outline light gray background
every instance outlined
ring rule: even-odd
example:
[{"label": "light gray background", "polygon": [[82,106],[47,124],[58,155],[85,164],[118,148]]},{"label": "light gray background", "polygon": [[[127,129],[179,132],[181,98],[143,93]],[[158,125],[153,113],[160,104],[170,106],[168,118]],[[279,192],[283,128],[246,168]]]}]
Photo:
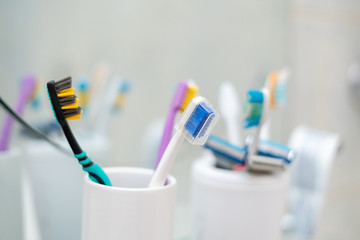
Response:
[{"label": "light gray background", "polygon": [[[81,75],[89,75],[98,62],[108,62],[112,67],[113,73],[128,77],[134,86],[122,117],[111,120],[109,136],[113,143],[112,153],[114,164],[123,165],[142,165],[141,144],[145,129],[149,123],[166,115],[175,84],[182,79],[193,78],[200,87],[200,93],[216,105],[218,88],[222,80],[228,80],[234,83],[242,98],[249,87],[261,87],[268,72],[289,64],[293,73],[289,88],[289,104],[274,115],[272,134],[275,140],[286,142],[291,131],[297,124],[304,123],[317,128],[341,134],[346,144],[333,170],[323,220],[316,239],[354,239],[359,232],[360,208],[357,203],[360,196],[359,157],[360,123],[359,97],[351,95],[346,80],[346,69],[351,62],[360,59],[360,2],[355,0],[311,1],[288,1],[274,0],[258,1],[242,0],[220,1],[167,1],[163,0],[145,1],[40,1],[17,1],[1,0],[0,7],[0,95],[15,105],[17,93],[18,79],[26,72],[34,72],[45,81],[70,75],[75,78]],[[198,156],[200,150],[190,146],[185,146],[182,154],[190,157],[187,165],[175,164],[174,172],[181,184],[186,184],[188,168],[192,159]],[[223,136],[224,125],[220,122],[214,131]],[[27,119],[36,119],[36,113],[27,110]],[[0,112],[1,124],[5,115]],[[48,108],[44,101],[44,108]]]}]

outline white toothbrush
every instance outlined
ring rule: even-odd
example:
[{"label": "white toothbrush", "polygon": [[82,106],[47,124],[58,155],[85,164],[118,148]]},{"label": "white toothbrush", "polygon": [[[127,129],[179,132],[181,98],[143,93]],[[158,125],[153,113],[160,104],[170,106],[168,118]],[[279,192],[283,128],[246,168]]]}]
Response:
[{"label": "white toothbrush", "polygon": [[175,126],[176,134],[172,138],[167,147],[164,153],[158,166],[153,175],[148,188],[154,188],[164,186],[167,177],[173,164],[175,158],[184,140],[187,139],[190,143],[194,144],[203,145],[206,141],[219,116],[216,110],[209,104],[205,98],[201,97],[194,97],[185,110],[179,123]]},{"label": "white toothbrush", "polygon": [[234,145],[240,146],[241,142],[241,138],[239,129],[240,119],[239,120],[240,114],[239,99],[234,85],[229,82],[223,82],[220,87],[219,94],[219,108],[226,125],[227,134],[229,142]]}]

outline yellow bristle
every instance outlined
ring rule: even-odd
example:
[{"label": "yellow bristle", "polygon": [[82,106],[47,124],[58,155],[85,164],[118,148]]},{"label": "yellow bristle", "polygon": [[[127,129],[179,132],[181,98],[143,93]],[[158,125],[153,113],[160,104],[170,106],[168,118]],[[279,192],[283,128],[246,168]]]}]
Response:
[{"label": "yellow bristle", "polygon": [[77,98],[75,103],[68,104],[61,107],[63,110],[68,109],[75,109],[79,107],[79,101]]},{"label": "yellow bristle", "polygon": [[35,87],[32,93],[30,99],[29,97],[29,102],[34,101],[36,98],[39,92],[41,86],[40,81],[37,80],[35,84]]},{"label": "yellow bristle", "polygon": [[195,85],[189,85],[187,89],[187,91],[184,98],[183,103],[180,109],[183,112],[186,108],[192,99],[196,96],[198,91],[198,87]]},{"label": "yellow bristle", "polygon": [[76,114],[78,115],[74,115],[66,118],[66,120],[76,120],[81,118],[81,114]]},{"label": "yellow bristle", "polygon": [[115,101],[115,105],[117,108],[121,108],[123,105],[126,99],[126,95],[124,94],[119,94],[116,99]]},{"label": "yellow bristle", "polygon": [[270,74],[269,79],[269,106],[272,110],[273,109],[276,107],[275,92],[276,88],[276,84],[278,80],[278,72],[274,72]]},{"label": "yellow bristle", "polygon": [[75,94],[75,89],[73,88],[69,88],[67,89],[62,90],[58,93],[58,97],[64,97],[71,96]]},{"label": "yellow bristle", "polygon": [[79,100],[80,102],[79,103],[82,107],[85,106],[85,108],[88,104],[88,94],[89,96],[88,92],[82,92],[78,93],[78,95],[80,100]]},{"label": "yellow bristle", "polygon": [[83,111],[82,109],[80,114],[73,115],[65,118],[67,120],[75,120],[80,119],[83,112]]}]

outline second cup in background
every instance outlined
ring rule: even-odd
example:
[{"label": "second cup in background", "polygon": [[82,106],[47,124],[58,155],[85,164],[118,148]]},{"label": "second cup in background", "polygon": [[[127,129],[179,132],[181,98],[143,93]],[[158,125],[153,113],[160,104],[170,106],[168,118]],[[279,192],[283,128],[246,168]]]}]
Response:
[{"label": "second cup in background", "polygon": [[192,240],[213,240],[224,239],[231,240],[246,239],[259,240],[263,239],[272,240],[278,240],[280,237],[280,224],[285,208],[286,195],[288,187],[289,178],[287,172],[277,173],[252,173],[247,171],[237,172],[215,168],[215,158],[211,153],[206,151],[203,157],[195,161],[192,168]]}]

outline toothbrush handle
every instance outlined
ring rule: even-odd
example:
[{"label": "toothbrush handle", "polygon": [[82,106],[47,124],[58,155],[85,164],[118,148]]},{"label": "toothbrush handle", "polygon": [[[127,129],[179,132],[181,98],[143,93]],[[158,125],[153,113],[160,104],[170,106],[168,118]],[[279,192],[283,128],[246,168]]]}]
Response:
[{"label": "toothbrush handle", "polygon": [[154,170],[155,168],[156,170],[166,149],[169,143],[171,138],[174,125],[175,118],[176,114],[176,109],[172,107],[170,112],[167,118],[164,129],[160,146]]},{"label": "toothbrush handle", "polygon": [[164,186],[166,180],[172,166],[175,158],[181,146],[181,145],[185,138],[185,134],[183,134],[183,131],[177,131],[173,138],[172,138],[165,151],[157,169],[155,170],[154,174],[151,179],[149,186],[149,188],[154,188]]},{"label": "toothbrush handle", "polygon": [[180,81],[178,85],[170,107],[170,110],[168,114],[162,138],[160,147],[159,149],[157,161],[154,169],[156,170],[168,144],[169,144],[171,138],[174,125],[175,117],[178,110],[180,110],[187,92],[188,86],[187,82],[185,81]]},{"label": "toothbrush handle", "polygon": [[[10,139],[11,130],[13,125],[14,120],[13,119],[10,115],[7,115],[3,129],[0,141],[0,151],[4,151],[7,150],[9,145]],[[18,115],[22,115],[25,106],[27,101],[25,97],[21,95],[20,94],[20,98],[16,108],[16,112]]]},{"label": "toothbrush handle", "polygon": [[234,145],[238,146],[242,145],[239,143],[241,142],[240,137],[240,132],[238,126],[238,124],[235,119],[231,118],[229,118],[225,121],[227,121],[227,132],[228,138],[230,143]]},{"label": "toothbrush handle", "polygon": [[110,180],[106,174],[100,166],[92,161],[90,158],[88,158],[85,152],[83,152],[79,154],[75,154],[75,156],[78,160],[80,165],[82,165],[83,170],[89,173],[89,178],[94,182],[98,182],[96,183],[103,184],[109,186],[111,186],[111,184]]},{"label": "toothbrush handle", "polygon": [[264,123],[260,132],[260,139],[264,139],[265,140],[270,139],[270,119],[271,118],[267,119]]}]

